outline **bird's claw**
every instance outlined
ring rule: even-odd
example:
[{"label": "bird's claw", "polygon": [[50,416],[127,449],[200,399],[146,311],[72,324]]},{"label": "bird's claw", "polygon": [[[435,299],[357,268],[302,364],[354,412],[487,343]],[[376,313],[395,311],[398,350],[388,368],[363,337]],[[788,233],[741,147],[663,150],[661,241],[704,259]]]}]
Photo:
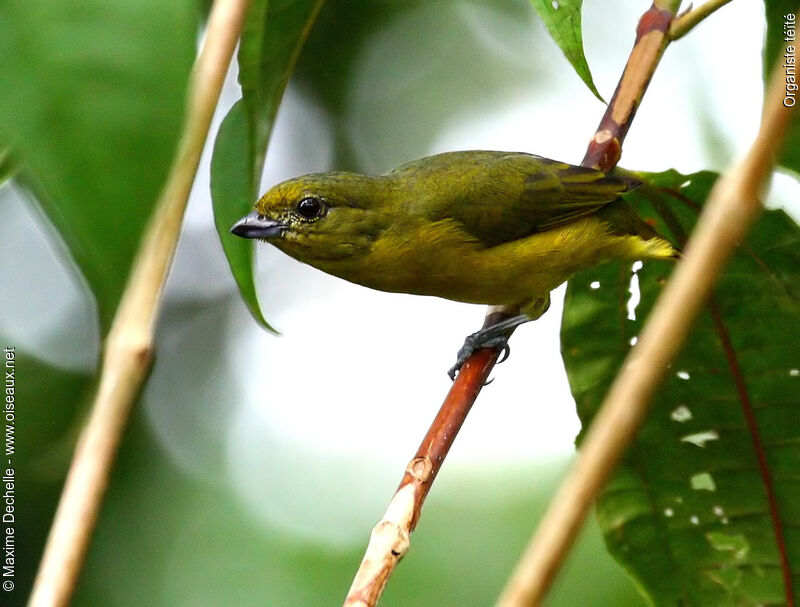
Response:
[{"label": "bird's claw", "polygon": [[[510,348],[508,344],[508,338],[504,336],[485,338],[478,332],[467,337],[463,345],[458,352],[456,364],[448,370],[448,375],[453,382],[456,375],[464,364],[472,355],[477,350],[483,348],[502,348],[498,364],[506,360],[510,353]],[[491,383],[491,381],[485,384]]]},{"label": "bird's claw", "polygon": [[[510,355],[510,347],[507,342],[503,347],[496,364],[499,364],[505,361]],[[491,378],[484,383],[484,388],[493,382],[495,378]]]},{"label": "bird's claw", "polygon": [[476,348],[472,344],[470,341],[471,335],[465,341],[464,345],[458,350],[456,363],[448,371],[448,375],[452,381],[455,381],[455,376],[467,360],[474,352]]},{"label": "bird's claw", "polygon": [[506,343],[503,347],[499,359],[498,359],[496,364],[500,364],[507,360],[510,355],[510,347],[508,343]]}]

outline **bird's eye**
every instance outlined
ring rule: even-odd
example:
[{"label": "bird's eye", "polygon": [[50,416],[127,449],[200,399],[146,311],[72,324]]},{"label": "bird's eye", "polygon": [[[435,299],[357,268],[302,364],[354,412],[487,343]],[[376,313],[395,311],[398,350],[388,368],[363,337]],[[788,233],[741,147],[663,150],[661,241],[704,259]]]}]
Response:
[{"label": "bird's eye", "polygon": [[311,220],[317,218],[322,213],[323,205],[319,199],[312,197],[306,197],[299,201],[296,208],[299,215],[306,220]]}]

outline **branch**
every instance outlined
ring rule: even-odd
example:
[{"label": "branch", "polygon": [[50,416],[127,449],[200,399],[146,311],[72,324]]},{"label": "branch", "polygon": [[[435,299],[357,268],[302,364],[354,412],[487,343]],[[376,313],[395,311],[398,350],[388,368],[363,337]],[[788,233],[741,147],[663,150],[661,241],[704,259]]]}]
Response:
[{"label": "branch", "polygon": [[248,0],[216,0],[211,12],[205,41],[194,66],[189,89],[187,113],[183,133],[169,177],[149,223],[114,320],[106,340],[99,385],[89,419],[78,442],[34,585],[29,607],[68,606],[81,569],[107,485],[110,471],[132,408],[147,375],[152,357],[154,330],[165,280],[174,254],[187,201],[220,92],[241,28]]},{"label": "branch", "polygon": [[[463,365],[441,407],[416,453],[407,466],[405,473],[383,517],[373,529],[365,554],[344,603],[345,607],[368,607],[375,606],[393,570],[406,553],[410,545],[410,534],[415,528],[420,516],[423,503],[444,460],[473,403],[476,399],[499,355],[499,350],[482,348],[476,351]],[[498,318],[489,314],[483,326],[496,323]]]},{"label": "branch", "polygon": [[[592,503],[645,418],[648,404],[701,309],[705,306],[716,278],[762,209],[760,195],[770,174],[779,145],[790,121],[792,110],[783,106],[785,91],[780,65],[775,67],[765,101],[765,109],[760,130],[746,157],[715,184],[685,250],[685,254],[656,304],[634,348],[630,352],[584,440],[577,459],[553,500],[538,529],[502,594],[498,605],[504,607],[539,604],[543,598]],[[792,601],[791,580],[784,575],[787,600]]]},{"label": "branch", "polygon": [[590,143],[582,163],[583,166],[599,168],[604,171],[613,170],[620,158],[622,144],[644,94],[655,70],[669,42],[668,35],[669,27],[679,2],[656,2],[641,17],[637,27],[635,43],[617,87]]},{"label": "branch", "polygon": [[703,4],[696,8],[691,8],[673,20],[669,32],[669,36],[672,41],[676,40],[682,37],[703,20],[717,10],[732,0],[708,0]]}]

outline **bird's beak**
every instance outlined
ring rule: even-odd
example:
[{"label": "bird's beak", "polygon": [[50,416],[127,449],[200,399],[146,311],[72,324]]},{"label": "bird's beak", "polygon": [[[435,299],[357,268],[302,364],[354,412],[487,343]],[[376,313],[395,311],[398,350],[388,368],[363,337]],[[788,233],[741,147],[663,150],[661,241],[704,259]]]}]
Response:
[{"label": "bird's beak", "polygon": [[257,211],[253,211],[234,224],[230,230],[230,232],[240,237],[253,239],[257,238],[272,239],[281,237],[288,226],[287,224],[278,222],[259,214]]}]

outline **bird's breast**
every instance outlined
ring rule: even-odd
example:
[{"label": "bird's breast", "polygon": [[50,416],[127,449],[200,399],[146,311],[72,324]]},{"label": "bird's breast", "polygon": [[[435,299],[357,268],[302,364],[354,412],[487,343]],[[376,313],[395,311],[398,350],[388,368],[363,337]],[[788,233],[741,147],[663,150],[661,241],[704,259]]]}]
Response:
[{"label": "bird's breast", "polygon": [[436,296],[459,301],[482,304],[517,304],[544,296],[575,273],[612,258],[635,259],[642,257],[631,236],[618,237],[610,234],[607,224],[594,217],[588,217],[556,230],[542,232],[491,247],[486,246],[461,229],[456,222],[448,221],[432,223],[412,233],[386,231],[367,252],[347,260],[316,264],[322,270],[358,284],[384,291]]}]

